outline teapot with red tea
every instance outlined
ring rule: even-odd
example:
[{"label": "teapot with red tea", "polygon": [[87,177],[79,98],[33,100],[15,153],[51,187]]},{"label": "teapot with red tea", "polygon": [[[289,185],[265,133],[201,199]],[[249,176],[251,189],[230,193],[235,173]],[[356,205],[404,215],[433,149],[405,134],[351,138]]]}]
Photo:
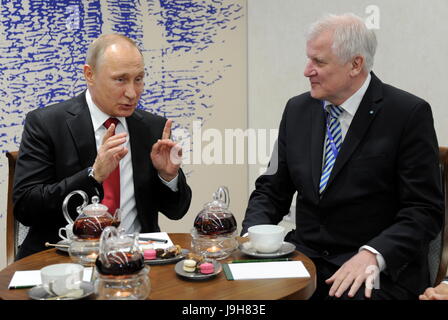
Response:
[{"label": "teapot with red tea", "polygon": [[227,257],[237,248],[238,244],[236,239],[237,223],[233,214],[229,209],[230,198],[228,188],[222,185],[213,195],[213,200],[204,205],[203,209],[199,212],[194,221],[194,227],[191,232],[192,240],[192,248],[197,253],[211,259],[223,259]]},{"label": "teapot with red tea", "polygon": [[144,257],[138,242],[139,233],[126,234],[124,228],[118,229],[110,225],[103,232],[100,239],[100,251],[95,263],[97,276],[95,283],[95,290],[98,299],[114,300],[129,299],[144,299],[149,295],[150,287],[150,282],[148,277],[149,267],[144,265]]},{"label": "teapot with red tea", "polygon": [[[63,202],[62,210],[67,223],[73,225],[73,236],[70,240],[69,254],[73,261],[88,266],[93,265],[99,253],[99,243],[100,237],[104,229],[109,226],[117,226],[120,224],[121,210],[118,208],[114,214],[108,213],[108,207],[100,203],[97,196],[92,196],[92,203],[89,205],[89,199],[86,193],[81,190],[76,190],[67,195]],[[78,215],[74,222],[68,211],[68,202],[74,194],[80,195],[84,201],[76,210]]]}]

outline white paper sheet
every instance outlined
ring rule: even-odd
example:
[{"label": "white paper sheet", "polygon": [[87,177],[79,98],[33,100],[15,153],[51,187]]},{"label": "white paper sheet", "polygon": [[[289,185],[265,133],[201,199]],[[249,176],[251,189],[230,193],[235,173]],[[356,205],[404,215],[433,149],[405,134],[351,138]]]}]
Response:
[{"label": "white paper sheet", "polygon": [[[13,289],[28,288],[43,284],[42,283],[40,274],[40,270],[31,270],[27,271],[16,271],[7,289]],[[93,267],[87,267],[89,268],[84,268],[83,281],[90,282],[93,270]]]},{"label": "white paper sheet", "polygon": [[142,250],[151,249],[165,249],[170,247],[174,245],[172,241],[166,232],[154,232],[152,233],[141,233],[140,232],[139,237],[147,237],[159,239],[164,239],[169,241],[166,243],[150,241],[139,241],[139,245]]},{"label": "white paper sheet", "polygon": [[240,263],[230,263],[228,264],[234,280],[265,279],[286,278],[308,278],[311,276],[301,261],[283,261],[281,262],[262,262]]}]

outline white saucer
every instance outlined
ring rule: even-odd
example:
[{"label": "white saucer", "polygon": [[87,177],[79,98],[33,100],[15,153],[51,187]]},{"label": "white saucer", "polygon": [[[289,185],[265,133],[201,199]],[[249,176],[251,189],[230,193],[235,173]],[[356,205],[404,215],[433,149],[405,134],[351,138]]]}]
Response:
[{"label": "white saucer", "polygon": [[245,254],[251,256],[259,258],[272,258],[281,257],[289,254],[296,250],[295,245],[289,242],[283,242],[282,246],[281,247],[278,251],[271,253],[263,253],[257,252],[254,248],[248,247],[244,245],[245,243],[239,245],[239,249]]},{"label": "white saucer", "polygon": [[184,261],[179,261],[175,266],[175,271],[180,277],[191,280],[203,280],[211,278],[219,274],[222,270],[222,266],[219,262],[215,261],[212,261],[212,262],[214,266],[214,273],[210,274],[204,274],[196,272],[187,272],[183,270],[183,265]]},{"label": "white saucer", "polygon": [[74,298],[72,297],[67,297],[59,299],[54,299],[54,297],[45,290],[42,285],[39,285],[32,288],[28,291],[28,294],[31,299],[36,300],[77,300],[85,298],[89,296],[94,292],[94,288],[93,284],[89,282],[83,281],[81,284],[81,289],[83,290],[83,294],[79,297]]},{"label": "white saucer", "polygon": [[[61,240],[56,244],[62,245],[66,245],[70,246],[71,242],[71,240]],[[68,248],[62,247],[56,247],[57,250],[65,252],[69,253],[68,252]]]}]

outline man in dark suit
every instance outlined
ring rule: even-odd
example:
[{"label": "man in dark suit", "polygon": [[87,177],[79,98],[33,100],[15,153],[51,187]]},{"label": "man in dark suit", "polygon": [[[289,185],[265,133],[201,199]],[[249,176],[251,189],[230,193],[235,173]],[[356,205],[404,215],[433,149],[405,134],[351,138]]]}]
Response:
[{"label": "man in dark suit", "polygon": [[[122,208],[121,225],[128,232],[159,232],[158,211],[172,219],[180,219],[187,213],[191,199],[191,192],[180,166],[179,155],[180,149],[170,138],[171,120],[140,110],[135,109],[144,88],[144,65],[142,53],[131,39],[120,35],[103,35],[93,42],[88,50],[84,73],[88,89],[70,100],[30,112],[27,116],[16,166],[14,189],[14,212],[16,219],[26,226],[30,226],[29,233],[19,249],[17,259],[42,250],[46,241],[55,244],[58,240],[58,229],[67,224],[62,213],[62,203],[67,194],[75,190],[83,190],[91,197],[97,194],[114,214],[117,207]],[[69,210],[73,214],[79,199],[70,202]]]},{"label": "man in dark suit", "polygon": [[371,71],[376,45],[376,37],[372,30],[367,29],[362,19],[350,14],[339,16],[330,15],[311,25],[307,38],[307,63],[304,74],[310,81],[311,91],[292,98],[288,101],[280,124],[278,141],[269,165],[277,170],[261,176],[256,180],[256,189],[251,195],[243,224],[242,234],[253,224],[278,224],[289,210],[293,195],[297,191],[296,214],[296,228],[286,235],[285,240],[294,243],[298,250],[311,257],[317,267],[317,289],[312,299],[415,299],[430,284],[427,260],[428,244],[441,229],[443,204],[438,163],[438,147],[430,105],[420,98],[381,82]]}]

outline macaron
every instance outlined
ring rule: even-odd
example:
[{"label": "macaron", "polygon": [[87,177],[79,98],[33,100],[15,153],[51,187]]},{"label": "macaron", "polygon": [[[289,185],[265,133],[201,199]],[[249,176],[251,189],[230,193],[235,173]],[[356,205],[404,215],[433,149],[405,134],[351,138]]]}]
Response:
[{"label": "macaron", "polygon": [[214,272],[214,265],[212,263],[206,262],[201,264],[200,263],[199,270],[200,268],[200,273],[205,274],[210,274]]},{"label": "macaron", "polygon": [[147,260],[152,260],[156,259],[156,250],[152,249],[146,249],[148,250],[144,250],[144,259]]},{"label": "macaron", "polygon": [[183,265],[183,270],[187,272],[195,272],[196,268],[196,261],[189,259],[185,259]]}]

